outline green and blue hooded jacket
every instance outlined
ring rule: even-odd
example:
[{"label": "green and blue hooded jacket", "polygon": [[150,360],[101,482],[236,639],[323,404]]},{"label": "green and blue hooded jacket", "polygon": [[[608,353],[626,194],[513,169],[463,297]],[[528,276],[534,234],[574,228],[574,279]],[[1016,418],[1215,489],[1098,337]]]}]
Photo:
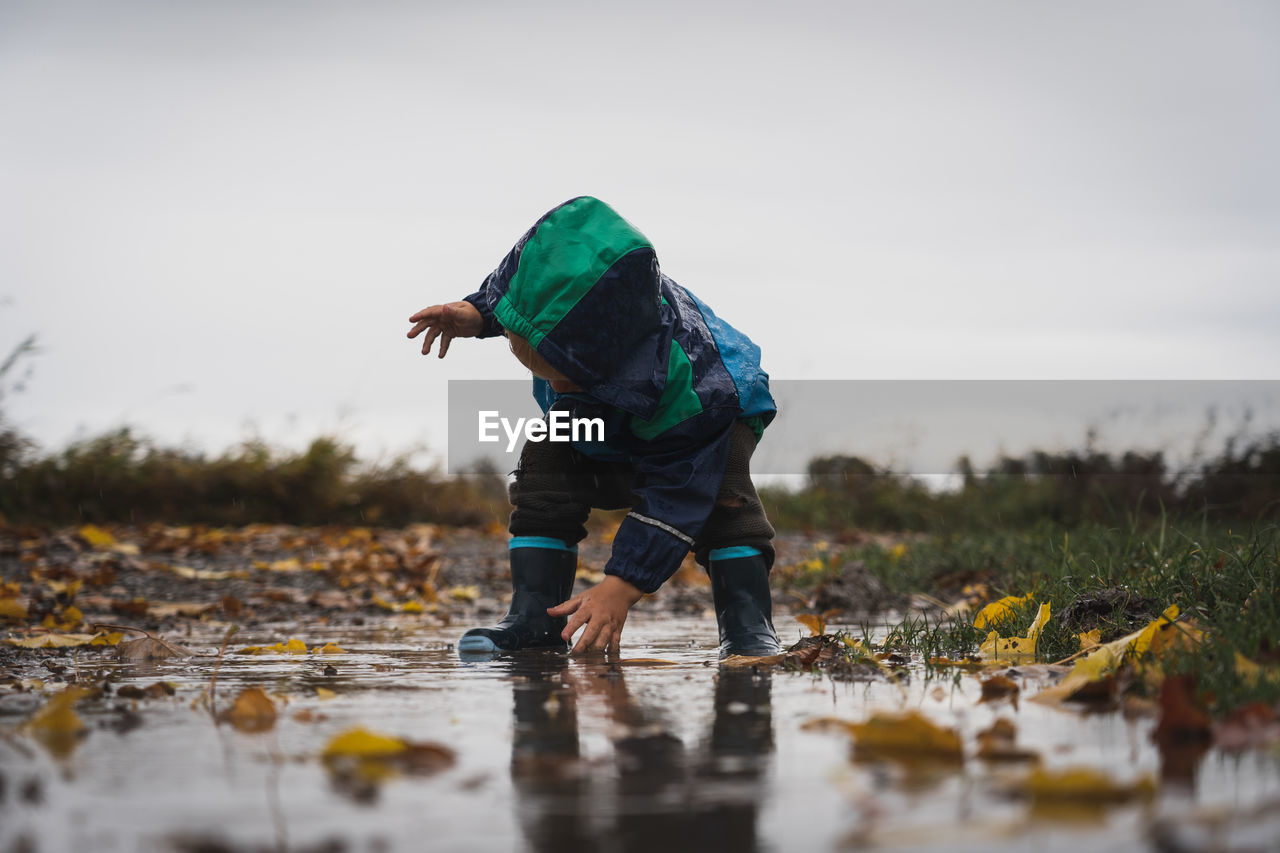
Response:
[{"label": "green and blue hooded jacket", "polygon": [[742,419],[760,435],[776,412],[757,346],[689,292],[661,272],[653,246],[645,236],[602,201],[584,195],[549,211],[525,234],[474,294],[465,297],[485,319],[481,338],[502,334],[504,329],[524,337],[546,361],[583,389],[583,393],[557,394],[544,379],[534,380],[534,394],[544,411],[563,408],[573,417],[602,417],[606,423],[605,442],[576,447],[589,455],[632,463],[635,504],[618,529],[606,570],[649,593],[655,590],[677,570],[713,508],[728,456],[730,429]]}]

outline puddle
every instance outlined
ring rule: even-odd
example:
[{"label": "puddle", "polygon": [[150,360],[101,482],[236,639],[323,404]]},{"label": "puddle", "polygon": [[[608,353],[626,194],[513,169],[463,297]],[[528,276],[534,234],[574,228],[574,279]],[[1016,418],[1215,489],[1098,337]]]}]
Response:
[{"label": "puddle", "polygon": [[[969,676],[928,681],[911,669],[903,690],[887,682],[836,682],[819,675],[722,670],[714,664],[716,638],[711,620],[638,615],[628,621],[626,657],[670,661],[614,667],[553,656],[461,662],[451,646],[462,629],[321,629],[303,636],[310,646],[335,641],[351,653],[329,657],[227,656],[217,677],[220,707],[249,685],[288,697],[273,731],[245,735],[192,708],[213,673],[216,636],[179,639],[208,656],[142,668],[81,657],[80,668],[115,670],[115,686],[171,681],[179,687],[174,698],[136,702],[139,724],[121,733],[120,700],[80,708],[90,734],[61,762],[25,736],[0,738],[0,851],[29,839],[37,850],[556,850],[821,850],[869,847],[1002,850],[1126,850],[1162,844],[1274,847],[1280,828],[1273,806],[1280,801],[1280,758],[1264,752],[1230,756],[1212,750],[1179,781],[1149,738],[1153,720],[1126,721],[1119,713],[1080,716],[1026,702],[979,704],[979,683]],[[1092,766],[1120,782],[1165,777],[1154,800],[1049,815],[1010,795],[1027,775],[1024,767],[986,765],[972,756],[975,735],[1001,716],[1017,724],[1019,745],[1040,751],[1045,768]],[[910,710],[960,731],[968,756],[962,764],[924,768],[854,761],[848,735],[802,727],[823,715],[863,722],[875,710]],[[354,790],[333,781],[318,756],[333,736],[354,726],[453,749],[455,765],[430,776],[402,776]],[[11,732],[45,697],[11,694],[0,698],[0,725]],[[233,647],[281,641],[269,628],[236,637]],[[306,709],[311,723],[292,716]]]}]

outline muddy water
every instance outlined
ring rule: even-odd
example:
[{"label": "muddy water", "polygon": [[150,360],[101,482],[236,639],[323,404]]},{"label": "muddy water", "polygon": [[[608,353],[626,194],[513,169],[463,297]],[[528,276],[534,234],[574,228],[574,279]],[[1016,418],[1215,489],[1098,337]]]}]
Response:
[{"label": "muddy water", "polygon": [[[702,619],[644,618],[629,620],[627,658],[658,658],[670,663],[611,666],[546,655],[520,660],[460,661],[450,645],[458,634],[391,625],[375,630],[318,631],[303,637],[310,645],[336,641],[351,654],[322,658],[228,656],[218,676],[223,705],[242,687],[259,686],[289,698],[273,731],[243,734],[191,707],[214,670],[212,655],[143,668],[80,658],[81,669],[114,669],[115,686],[170,681],[179,687],[174,698],[138,701],[134,721],[111,708],[130,702],[88,703],[80,709],[91,732],[69,757],[56,759],[15,728],[44,697],[9,695],[0,704],[7,737],[0,741],[0,851],[27,840],[39,851],[223,850],[645,850],[823,850],[852,848],[1118,850],[1152,847],[1156,838],[1169,849],[1275,849],[1280,838],[1280,762],[1274,754],[1207,754],[1181,768],[1164,765],[1149,737],[1152,720],[1127,721],[1118,713],[1081,716],[1026,703],[978,704],[978,683],[968,676],[927,680],[916,670],[902,690],[883,681],[848,683],[813,675],[720,670],[714,662],[714,624]],[[999,716],[1016,722],[1020,745],[1037,750],[1049,768],[1081,766],[1103,769],[1120,784],[1149,774],[1161,782],[1154,801],[1047,812],[1018,797],[1025,767],[990,767],[972,757],[974,734]],[[916,709],[962,733],[970,757],[962,764],[916,767],[854,761],[847,736],[802,725],[819,716],[864,721],[874,710]],[[332,778],[318,756],[332,736],[353,726],[452,748],[457,763],[432,775],[407,775],[354,785]],[[285,634],[237,637],[236,646],[282,640]],[[190,642],[208,653],[216,643],[212,635]],[[292,716],[305,709],[314,719],[303,723]]]}]

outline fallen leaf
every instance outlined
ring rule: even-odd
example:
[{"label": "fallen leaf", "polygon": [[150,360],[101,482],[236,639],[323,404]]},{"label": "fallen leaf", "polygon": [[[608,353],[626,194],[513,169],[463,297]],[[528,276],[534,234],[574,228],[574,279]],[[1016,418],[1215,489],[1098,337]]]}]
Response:
[{"label": "fallen leaf", "polygon": [[27,724],[27,728],[40,743],[56,757],[63,758],[69,756],[87,730],[74,709],[74,705],[94,691],[86,688],[70,687],[48,701]]},{"label": "fallen leaf", "polygon": [[146,598],[135,598],[124,600],[114,600],[110,602],[110,609],[115,613],[135,618],[139,618],[147,615],[149,605]]},{"label": "fallen leaf", "polygon": [[481,593],[478,586],[472,585],[466,585],[462,586],[454,586],[448,590],[447,595],[454,600],[474,601],[479,599]]},{"label": "fallen leaf", "polygon": [[81,539],[94,548],[101,549],[109,548],[116,543],[114,536],[107,531],[95,525],[90,524],[80,527],[77,532]]},{"label": "fallen leaf", "polygon": [[855,739],[855,753],[863,757],[915,761],[958,763],[964,759],[960,737],[954,729],[940,727],[918,712],[910,711],[900,714],[876,714],[864,723],[849,723],[848,729]]},{"label": "fallen leaf", "polygon": [[126,662],[160,661],[173,658],[188,657],[194,655],[192,651],[176,644],[171,643],[159,637],[148,636],[134,640],[122,642],[116,647],[119,659]]},{"label": "fallen leaf", "polygon": [[1007,596],[985,606],[975,615],[973,624],[976,629],[995,628],[1014,615],[1018,605],[1031,601],[1032,593],[1022,596]]},{"label": "fallen leaf", "polygon": [[336,644],[332,643],[326,643],[322,646],[310,649],[310,654],[320,654],[324,655],[341,654],[347,654],[348,652]]},{"label": "fallen leaf", "polygon": [[90,645],[103,634],[72,634],[42,633],[19,638],[9,637],[6,642],[14,646],[29,649],[52,648],[67,648]]},{"label": "fallen leaf", "polygon": [[1016,746],[1017,729],[1014,723],[1004,718],[999,718],[987,729],[977,734],[978,750],[977,754],[980,759],[991,762],[1032,762],[1041,760],[1039,754],[1031,750],[1022,749]]},{"label": "fallen leaf", "polygon": [[42,627],[53,630],[70,630],[83,623],[83,614],[74,604],[61,609],[56,617],[52,614],[47,614],[41,624]]},{"label": "fallen leaf", "polygon": [[1031,698],[1035,703],[1054,704],[1070,700],[1090,683],[1099,682],[1116,671],[1127,658],[1139,658],[1149,649],[1153,637],[1161,625],[1170,625],[1177,618],[1179,611],[1177,605],[1172,605],[1159,617],[1142,628],[1116,640],[1099,646],[1083,657],[1076,660],[1072,670],[1059,684],[1041,691]]},{"label": "fallen leaf", "polygon": [[271,729],[275,724],[277,713],[274,704],[265,691],[258,687],[251,687],[243,690],[238,694],[232,706],[220,715],[221,719],[229,723],[239,731],[249,733],[261,732]]},{"label": "fallen leaf", "polygon": [[996,630],[990,631],[980,650],[980,654],[986,658],[1012,664],[1033,662],[1035,658],[1038,635],[1050,617],[1050,605],[1042,602],[1035,618],[1024,637],[1001,638]]},{"label": "fallen leaf", "polygon": [[235,654],[254,655],[280,654],[299,655],[304,655],[308,653],[307,644],[300,640],[293,638],[285,643],[278,643],[268,646],[250,646],[239,650]]},{"label": "fallen leaf", "polygon": [[335,691],[322,687],[315,688],[317,697],[321,700],[330,700],[336,698],[338,694]]},{"label": "fallen leaf", "polygon": [[819,614],[806,613],[797,615],[794,618],[809,629],[812,636],[818,636],[825,633],[826,623],[826,618]]},{"label": "fallen leaf", "polygon": [[1017,709],[1017,699],[1020,689],[1016,682],[1004,675],[995,675],[981,682],[981,694],[979,704],[1009,698]]},{"label": "fallen leaf", "polygon": [[1037,768],[1024,783],[1023,789],[1036,807],[1048,807],[1063,806],[1093,810],[1126,803],[1138,799],[1149,799],[1155,794],[1155,782],[1150,776],[1145,776],[1131,784],[1119,784],[1102,772],[1089,768],[1072,768],[1061,770],[1049,770]]},{"label": "fallen leaf", "polygon": [[26,607],[20,603],[14,598],[0,598],[0,619],[15,621],[25,621],[28,617],[28,611]]},{"label": "fallen leaf", "polygon": [[370,732],[357,726],[340,733],[330,740],[322,754],[322,758],[328,759],[339,758],[386,758],[400,754],[408,748],[406,743],[402,740]]}]

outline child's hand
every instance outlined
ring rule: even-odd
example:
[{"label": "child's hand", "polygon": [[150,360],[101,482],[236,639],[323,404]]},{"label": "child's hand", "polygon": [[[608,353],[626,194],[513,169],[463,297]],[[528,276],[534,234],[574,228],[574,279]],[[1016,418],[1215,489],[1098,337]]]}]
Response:
[{"label": "child's hand", "polygon": [[639,589],[618,577],[609,575],[600,583],[563,603],[548,609],[547,613],[556,618],[571,615],[561,637],[568,643],[579,627],[586,626],[582,635],[572,650],[572,654],[611,651],[616,654],[619,650],[622,630],[630,607],[644,595]]},{"label": "child's hand", "polygon": [[439,358],[444,357],[453,338],[458,337],[474,337],[483,331],[483,319],[480,313],[471,303],[460,301],[425,308],[412,315],[408,320],[415,324],[408,333],[410,340],[427,329],[422,348],[422,354],[427,355],[437,337],[441,339]]}]

